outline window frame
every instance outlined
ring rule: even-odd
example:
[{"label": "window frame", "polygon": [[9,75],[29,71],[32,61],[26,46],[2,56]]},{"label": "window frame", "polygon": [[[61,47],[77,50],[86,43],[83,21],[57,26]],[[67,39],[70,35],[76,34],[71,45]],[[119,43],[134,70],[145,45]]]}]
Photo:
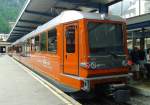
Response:
[{"label": "window frame", "polygon": [[[71,54],[75,53],[76,51],[76,28],[74,24],[70,24],[72,25],[68,25],[66,28],[65,32],[65,36],[66,40],[65,38],[66,42],[66,46],[65,44],[66,48],[66,53]],[[74,50],[72,51],[68,51],[68,47],[67,43],[68,39],[66,33],[68,32],[66,31],[73,30],[74,29],[74,35],[73,36],[74,40],[74,44],[70,44],[70,45],[74,45]],[[70,27],[72,28],[73,26],[73,29],[69,29]],[[69,36],[70,36],[70,35],[69,34]],[[72,48],[72,47],[71,46],[71,48]],[[67,28],[68,28],[68,29],[67,29]]]},{"label": "window frame", "polygon": [[[32,37],[31,40],[31,53],[37,52],[35,50],[35,37]],[[34,40],[34,45],[32,42],[33,38]]]},{"label": "window frame", "polygon": [[[57,43],[58,40],[57,35],[58,37],[57,32],[58,31],[56,27],[55,27],[51,29],[48,29],[47,32],[47,49],[48,53],[53,54],[57,54],[58,50],[58,41]],[[49,36],[49,31],[53,31],[51,30],[55,30],[56,42],[56,51],[49,51],[48,46],[49,48],[49,42],[48,44]]]},{"label": "window frame", "polygon": [[[40,33],[39,36],[39,52],[45,53],[48,52],[47,43],[47,35],[48,37],[47,31],[44,31]],[[46,47],[45,45],[46,49],[45,50],[41,50],[41,38],[43,33],[45,33],[46,37],[46,44],[45,42]]]},{"label": "window frame", "polygon": [[[127,42],[125,41],[127,38],[126,27],[126,23],[122,21],[118,21],[104,20],[100,20],[90,19],[86,19],[85,24],[86,22],[85,26],[85,30],[86,28],[88,31],[88,26],[87,28],[88,22],[94,22],[105,23],[118,24],[122,25],[123,39],[123,43],[122,41],[123,45],[123,50],[126,54],[127,50],[126,47],[127,49],[126,45],[127,47]],[[88,44],[89,38],[87,38],[86,41],[87,41],[86,45],[89,46],[89,42]],[[88,47],[88,54],[90,54],[90,50]],[[87,35],[90,33],[86,32],[86,36]]]},{"label": "window frame", "polygon": [[36,37],[38,37],[38,44],[39,50],[37,51],[37,48],[36,50],[34,49],[34,52],[41,52],[40,51],[40,34],[39,34],[35,36],[34,35],[35,42],[34,47],[35,48],[37,47],[35,46],[36,44]]}]

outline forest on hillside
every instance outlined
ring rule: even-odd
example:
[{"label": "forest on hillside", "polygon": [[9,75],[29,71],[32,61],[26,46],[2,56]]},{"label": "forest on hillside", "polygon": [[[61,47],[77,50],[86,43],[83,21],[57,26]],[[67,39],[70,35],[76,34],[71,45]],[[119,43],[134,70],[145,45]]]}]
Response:
[{"label": "forest on hillside", "polygon": [[11,29],[10,28],[9,22],[15,22],[21,11],[23,7],[26,0],[0,0],[0,33],[9,33]]}]

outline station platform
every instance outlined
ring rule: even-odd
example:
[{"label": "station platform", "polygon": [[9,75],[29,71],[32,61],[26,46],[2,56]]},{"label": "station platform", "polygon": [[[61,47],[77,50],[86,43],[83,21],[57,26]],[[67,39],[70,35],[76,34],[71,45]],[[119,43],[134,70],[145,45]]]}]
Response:
[{"label": "station platform", "polygon": [[[53,90],[51,90],[48,86],[34,78],[25,70],[26,68],[22,65],[20,64],[12,58],[7,55],[1,55],[0,58],[0,105],[73,105],[67,99],[63,97],[58,94]],[[75,104],[78,105],[78,104],[79,103]],[[65,93],[60,93],[63,94]]]},{"label": "station platform", "polygon": [[139,81],[132,83],[129,85],[133,91],[134,93],[145,96],[150,97],[150,80],[145,80],[147,81]]},{"label": "station platform", "polygon": [[131,105],[150,105],[150,80],[145,80],[147,81],[136,81],[135,83],[135,81],[129,84],[130,89],[131,93],[130,102]]}]

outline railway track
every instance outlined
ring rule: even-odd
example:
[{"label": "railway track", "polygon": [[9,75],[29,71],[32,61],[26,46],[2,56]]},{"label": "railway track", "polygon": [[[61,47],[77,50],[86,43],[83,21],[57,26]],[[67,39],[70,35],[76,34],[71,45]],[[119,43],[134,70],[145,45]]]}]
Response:
[{"label": "railway track", "polygon": [[125,103],[116,103],[112,97],[102,96],[97,96],[95,97],[94,97],[90,99],[84,99],[86,98],[82,99],[77,99],[77,101],[83,105],[131,105],[133,104]]},{"label": "railway track", "polygon": [[135,95],[131,95],[130,99],[131,100],[126,103],[117,103],[110,97],[104,96],[100,96],[90,99],[86,99],[76,100],[83,105],[150,105],[150,97],[146,96],[145,96],[134,94]]},{"label": "railway track", "polygon": [[101,99],[97,100],[93,100],[83,101],[81,103],[81,101],[79,102],[83,105],[130,105],[132,104],[122,103],[122,104],[114,102],[114,101],[107,99]]}]

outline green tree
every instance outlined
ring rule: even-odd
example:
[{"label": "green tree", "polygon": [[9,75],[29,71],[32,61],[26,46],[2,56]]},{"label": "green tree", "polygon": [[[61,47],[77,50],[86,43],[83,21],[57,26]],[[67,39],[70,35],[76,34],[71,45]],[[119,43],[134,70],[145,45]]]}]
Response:
[{"label": "green tree", "polygon": [[1,16],[0,17],[0,32],[3,33],[8,33],[10,30],[9,23],[5,20],[6,19]]},{"label": "green tree", "polygon": [[18,17],[21,10],[26,0],[0,0],[0,33],[9,33],[10,31],[9,22],[15,22],[17,18]]}]

